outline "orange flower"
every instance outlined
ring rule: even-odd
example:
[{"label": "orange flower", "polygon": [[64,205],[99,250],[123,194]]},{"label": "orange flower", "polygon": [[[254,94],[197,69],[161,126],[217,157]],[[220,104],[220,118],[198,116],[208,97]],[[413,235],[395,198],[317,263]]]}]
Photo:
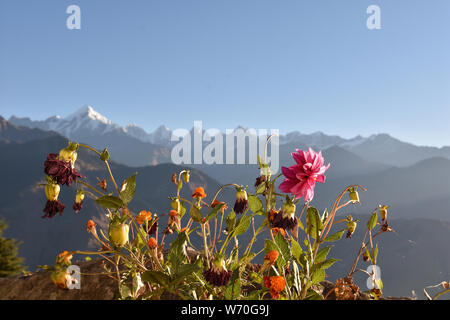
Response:
[{"label": "orange flower", "polygon": [[280,293],[284,290],[285,286],[285,281],[283,277],[281,276],[273,276],[271,277],[270,278],[270,292],[272,296],[273,299],[278,299],[280,295]]},{"label": "orange flower", "polygon": [[279,252],[275,250],[268,252],[264,258],[264,262],[266,262],[272,265],[275,263],[278,258],[279,254]]},{"label": "orange flower", "polygon": [[149,245],[150,249],[154,249],[158,248],[158,246],[157,242],[155,238],[151,237],[148,242],[148,247]]},{"label": "orange flower", "polygon": [[206,197],[206,194],[203,187],[198,187],[198,189],[197,187],[192,195],[193,198],[198,198],[202,199]]},{"label": "orange flower", "polygon": [[140,225],[144,224],[146,221],[150,221],[152,218],[152,213],[148,211],[142,210],[137,217],[136,220]]},{"label": "orange flower", "polygon": [[94,233],[96,226],[97,226],[93,220],[89,220],[87,224],[87,225],[86,229],[88,233]]},{"label": "orange flower", "polygon": [[266,288],[270,288],[270,278],[269,276],[265,276],[263,277],[264,285]]},{"label": "orange flower", "polygon": [[281,228],[278,228],[274,227],[273,229],[272,227],[272,232],[274,237],[280,232],[284,237],[285,235],[285,230]]},{"label": "orange flower", "polygon": [[178,212],[175,210],[171,210],[169,213],[170,217],[173,218],[177,216],[178,216]]}]

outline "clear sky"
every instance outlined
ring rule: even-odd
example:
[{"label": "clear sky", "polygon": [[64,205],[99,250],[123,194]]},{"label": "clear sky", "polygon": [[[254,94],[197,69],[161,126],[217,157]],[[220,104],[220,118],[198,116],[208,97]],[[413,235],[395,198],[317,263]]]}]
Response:
[{"label": "clear sky", "polygon": [[[8,118],[13,114],[42,120],[56,114],[66,116],[85,104],[90,104],[98,111],[120,125],[134,123],[149,131],[164,123],[172,129],[192,127],[194,120],[202,120],[205,128],[233,128],[240,124],[254,128],[278,128],[282,133],[297,130],[307,133],[317,131],[349,137],[384,132],[406,141],[430,145],[450,145],[450,1],[446,0],[143,0],[114,1],[107,0],[48,0],[42,1],[0,0],[0,115]],[[73,4],[81,7],[81,30],[69,30],[66,26],[66,8]],[[374,4],[381,7],[381,30],[367,30],[367,7]]]}]

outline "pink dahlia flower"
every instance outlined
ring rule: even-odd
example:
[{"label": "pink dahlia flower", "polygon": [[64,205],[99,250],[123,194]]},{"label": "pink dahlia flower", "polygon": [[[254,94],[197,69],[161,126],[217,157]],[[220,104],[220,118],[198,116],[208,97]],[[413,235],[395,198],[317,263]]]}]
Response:
[{"label": "pink dahlia flower", "polygon": [[280,184],[279,188],[285,193],[291,193],[297,198],[304,197],[305,201],[311,201],[314,196],[314,188],[316,182],[325,183],[325,178],[324,174],[331,164],[324,166],[324,159],[321,152],[317,153],[313,150],[310,147],[308,151],[297,150],[291,154],[296,162],[296,164],[288,168],[286,167],[282,167],[282,172],[285,177],[284,182]]}]

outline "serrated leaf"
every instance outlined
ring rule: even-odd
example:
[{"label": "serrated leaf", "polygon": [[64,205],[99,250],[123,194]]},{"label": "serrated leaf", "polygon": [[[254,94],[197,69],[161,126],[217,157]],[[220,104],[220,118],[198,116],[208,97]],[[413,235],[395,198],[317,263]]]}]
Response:
[{"label": "serrated leaf", "polygon": [[233,237],[234,236],[236,236],[244,234],[248,229],[250,226],[252,216],[243,216],[239,221],[234,231]]},{"label": "serrated leaf", "polygon": [[98,204],[104,208],[111,209],[118,209],[123,207],[124,205],[123,201],[119,198],[114,196],[108,195],[104,196],[103,196],[95,200],[97,203]]},{"label": "serrated leaf", "polygon": [[314,265],[312,269],[312,272],[315,272],[316,270],[323,269],[323,270],[327,269],[332,266],[332,265],[338,261],[341,261],[338,259],[331,259],[315,264]]},{"label": "serrated leaf", "polygon": [[180,282],[190,275],[200,270],[200,267],[196,264],[183,264],[178,267],[177,270],[176,274],[173,275],[171,281],[171,286],[175,286]]},{"label": "serrated leaf", "polygon": [[323,248],[317,252],[317,254],[315,258],[315,262],[318,263],[323,262],[325,260],[331,249],[331,247],[325,247]]},{"label": "serrated leaf", "polygon": [[201,222],[202,220],[202,216],[201,212],[199,208],[195,206],[191,206],[190,211],[190,216],[193,220],[193,221],[197,222]]},{"label": "serrated leaf", "polygon": [[237,270],[234,270],[229,282],[226,288],[225,292],[225,296],[224,296],[226,300],[235,300],[239,297],[241,290],[241,286],[239,269],[235,269]]},{"label": "serrated leaf", "polygon": [[161,285],[165,287],[169,285],[170,279],[168,275],[160,271],[150,270],[151,271],[147,271],[142,274],[142,280],[148,282]]},{"label": "serrated leaf", "polygon": [[236,216],[234,210],[232,210],[229,214],[226,219],[226,222],[227,230],[229,233],[234,229],[236,221]]},{"label": "serrated leaf", "polygon": [[347,231],[344,229],[326,237],[323,241],[326,242],[334,242],[340,240],[345,232]]},{"label": "serrated leaf", "polygon": [[137,173],[136,173],[131,176],[123,183],[122,188],[120,193],[120,197],[123,202],[123,203],[127,204],[131,202],[133,198],[135,193],[136,181],[136,177]]},{"label": "serrated leaf", "polygon": [[292,253],[293,257],[297,260],[299,260],[301,255],[303,251],[299,243],[293,239],[291,241]]},{"label": "serrated leaf", "polygon": [[176,239],[171,242],[170,249],[167,259],[171,264],[174,273],[177,273],[177,268],[180,266],[187,256],[186,248],[187,238],[185,232],[180,232],[182,233],[179,233]]},{"label": "serrated leaf", "polygon": [[325,270],[323,269],[318,269],[313,272],[311,280],[312,284],[311,282],[312,285],[319,283],[325,279]]},{"label": "serrated leaf", "polygon": [[260,199],[257,197],[253,195],[248,195],[248,205],[250,210],[255,213],[263,209],[263,205]]},{"label": "serrated leaf", "polygon": [[291,251],[289,247],[289,245],[287,241],[281,233],[280,231],[275,237],[275,242],[278,247],[284,261],[289,261],[291,257]]},{"label": "serrated leaf", "polygon": [[323,225],[318,211],[317,209],[313,207],[309,207],[307,210],[307,232],[312,238],[317,239],[319,238],[319,233],[322,228],[323,230]]},{"label": "serrated leaf", "polygon": [[373,212],[368,223],[367,224],[368,229],[371,230],[376,227],[378,216],[377,212]]}]

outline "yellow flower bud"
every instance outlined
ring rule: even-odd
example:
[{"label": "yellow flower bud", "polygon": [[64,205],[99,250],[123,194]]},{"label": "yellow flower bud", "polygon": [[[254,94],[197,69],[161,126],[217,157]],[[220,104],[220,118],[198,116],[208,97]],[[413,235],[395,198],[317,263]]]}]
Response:
[{"label": "yellow flower bud", "polygon": [[118,223],[111,223],[109,227],[109,236],[110,240],[115,246],[120,247],[124,246],[125,244],[129,242],[129,225],[128,225],[124,223],[116,224]]},{"label": "yellow flower bud", "polygon": [[50,183],[45,186],[45,192],[46,196],[49,201],[56,201],[58,198],[60,191],[60,187],[58,184],[52,183]]},{"label": "yellow flower bud", "polygon": [[191,171],[187,170],[183,172],[182,177],[182,178],[185,183],[189,183],[190,177],[190,172]]}]

